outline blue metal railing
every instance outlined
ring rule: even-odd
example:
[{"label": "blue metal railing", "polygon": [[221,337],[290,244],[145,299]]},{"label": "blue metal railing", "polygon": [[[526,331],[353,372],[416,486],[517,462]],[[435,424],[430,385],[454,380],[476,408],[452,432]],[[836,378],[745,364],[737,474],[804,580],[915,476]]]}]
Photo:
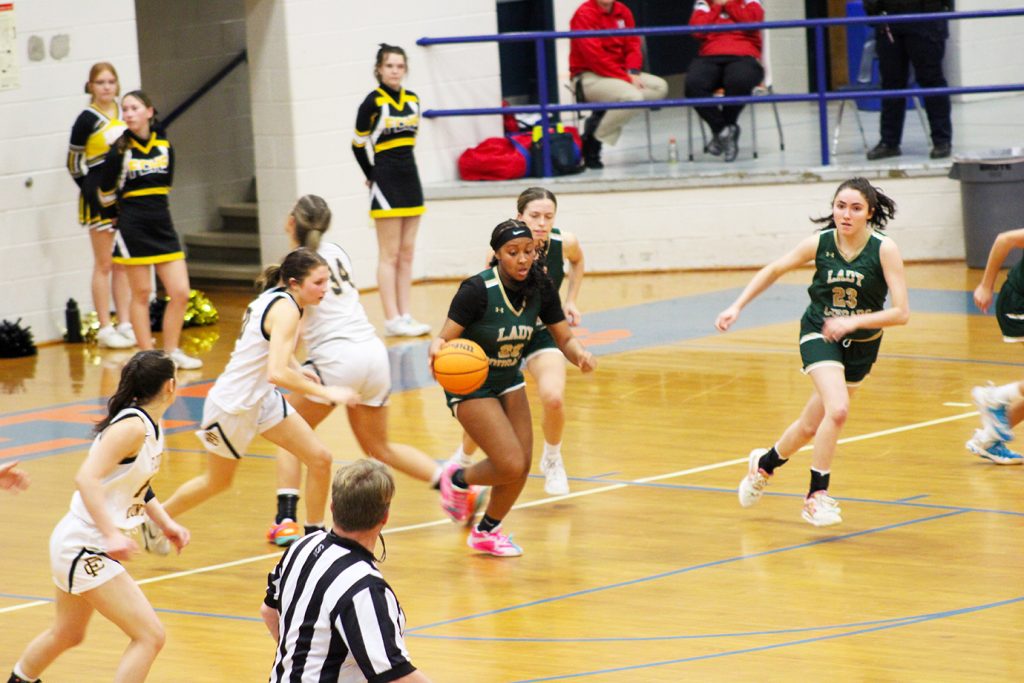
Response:
[{"label": "blue metal railing", "polygon": [[[584,32],[572,31],[520,32],[514,33],[445,37],[423,37],[416,42],[422,46],[486,42],[517,42],[534,41],[536,50],[538,105],[452,109],[428,109],[423,112],[423,117],[467,116],[518,113],[540,114],[541,145],[545,178],[552,175],[548,130],[552,113],[592,110],[698,106],[763,102],[817,102],[822,165],[829,165],[827,103],[832,100],[904,96],[921,96],[1024,91],[1024,82],[1001,85],[885,90],[827,91],[824,32],[830,26],[907,23],[941,19],[958,20],[1024,16],[1024,8],[1013,9],[884,16],[851,17],[703,26],[679,26],[605,30]],[[551,104],[548,98],[547,59],[544,48],[545,41],[557,39],[632,35],[641,36],[657,36],[742,30],[769,30],[782,28],[810,28],[814,30],[814,50],[816,70],[816,91],[804,94],[775,94],[612,103]]]}]

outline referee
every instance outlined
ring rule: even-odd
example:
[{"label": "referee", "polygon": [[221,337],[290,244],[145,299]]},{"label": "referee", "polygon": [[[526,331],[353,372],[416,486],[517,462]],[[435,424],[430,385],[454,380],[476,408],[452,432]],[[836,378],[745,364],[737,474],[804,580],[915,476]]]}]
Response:
[{"label": "referee", "polygon": [[394,480],[382,463],[363,458],[338,470],[333,478],[331,504],[333,530],[311,533],[291,546],[268,578],[268,589],[260,614],[278,645],[270,682],[303,681],[430,683],[428,678],[412,666],[403,639],[405,617],[395,595],[374,564],[373,550],[389,515],[390,503],[394,493]]}]

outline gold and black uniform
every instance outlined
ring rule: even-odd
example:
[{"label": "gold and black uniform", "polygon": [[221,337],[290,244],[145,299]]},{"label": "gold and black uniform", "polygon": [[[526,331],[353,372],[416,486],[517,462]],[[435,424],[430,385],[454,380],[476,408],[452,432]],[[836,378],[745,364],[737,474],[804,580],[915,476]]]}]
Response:
[{"label": "gold and black uniform", "polygon": [[114,117],[109,117],[92,104],[80,113],[71,130],[67,160],[68,171],[80,190],[78,214],[80,224],[92,229],[105,230],[112,230],[110,216],[105,214],[97,200],[98,168],[103,162],[112,144],[121,136],[125,129],[125,124],[120,119],[120,108]]},{"label": "gold and black uniform", "polygon": [[[366,177],[371,183],[371,217],[376,218],[418,216],[424,212],[423,193],[413,152],[420,119],[420,104],[417,96],[404,88],[397,92],[382,84],[370,93],[359,107],[352,146],[353,152]],[[371,163],[367,150],[368,144],[373,150],[373,162]]]},{"label": "gold and black uniform", "polygon": [[124,134],[123,152],[116,143],[109,152],[101,170],[99,200],[104,207],[116,207],[117,232],[113,262],[127,265],[141,265],[159,263],[183,259],[184,253],[170,217],[168,195],[172,185],[174,161],[173,151],[168,141],[154,131],[145,142],[129,131]]}]

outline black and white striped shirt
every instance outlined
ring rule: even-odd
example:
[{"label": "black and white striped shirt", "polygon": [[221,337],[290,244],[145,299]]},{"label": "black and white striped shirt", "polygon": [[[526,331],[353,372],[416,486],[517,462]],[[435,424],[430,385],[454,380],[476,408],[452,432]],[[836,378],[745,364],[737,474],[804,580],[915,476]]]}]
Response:
[{"label": "black and white striped shirt", "polygon": [[395,595],[374,564],[372,554],[359,544],[330,532],[319,532],[307,536],[292,545],[269,576],[265,604],[279,612],[279,642],[270,683],[287,681],[320,682],[324,681],[386,683],[415,672],[402,638],[406,619]]}]

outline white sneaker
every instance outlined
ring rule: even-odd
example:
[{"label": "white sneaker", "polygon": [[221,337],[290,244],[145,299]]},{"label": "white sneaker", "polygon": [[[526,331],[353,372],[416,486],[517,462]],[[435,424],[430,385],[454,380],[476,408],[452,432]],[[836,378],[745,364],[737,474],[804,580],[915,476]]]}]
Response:
[{"label": "white sneaker", "polygon": [[120,335],[131,342],[133,346],[137,346],[137,340],[131,323],[127,322],[123,322],[118,324],[115,328]]},{"label": "white sneaker", "polygon": [[826,490],[820,490],[805,499],[802,514],[804,520],[816,526],[829,526],[841,523],[841,510],[836,500],[829,496]]},{"label": "white sneaker", "polygon": [[169,355],[179,369],[190,370],[198,369],[202,367],[203,363],[200,359],[186,355],[179,347],[169,354]]},{"label": "white sneaker", "polygon": [[560,455],[543,455],[540,465],[540,468],[545,477],[545,484],[544,489],[547,494],[552,495],[567,495],[570,491],[567,476]]},{"label": "white sneaker", "polygon": [[748,473],[740,482],[738,488],[738,497],[741,507],[747,508],[756,504],[761,498],[771,476],[759,467],[759,459],[767,453],[769,449],[758,448],[751,451],[749,455]]},{"label": "white sneaker", "polygon": [[401,317],[408,331],[407,336],[422,336],[430,333],[431,329],[428,324],[417,321],[409,314],[405,314]]},{"label": "white sneaker", "polygon": [[998,465],[1021,465],[1024,460],[1021,455],[1011,450],[1001,441],[989,441],[982,430],[976,430],[973,437],[965,443],[966,448],[971,452]]},{"label": "white sneaker", "polygon": [[171,543],[155,523],[149,521],[148,516],[141,526],[140,532],[145,550],[150,553],[162,556],[166,556],[170,554],[171,550]]},{"label": "white sneaker", "polygon": [[127,339],[123,336],[110,324],[99,329],[96,339],[99,346],[112,349],[126,349],[135,346],[134,342]]},{"label": "white sneaker", "polygon": [[384,328],[386,336],[393,337],[411,336],[407,325],[404,319],[400,316],[385,322]]}]

